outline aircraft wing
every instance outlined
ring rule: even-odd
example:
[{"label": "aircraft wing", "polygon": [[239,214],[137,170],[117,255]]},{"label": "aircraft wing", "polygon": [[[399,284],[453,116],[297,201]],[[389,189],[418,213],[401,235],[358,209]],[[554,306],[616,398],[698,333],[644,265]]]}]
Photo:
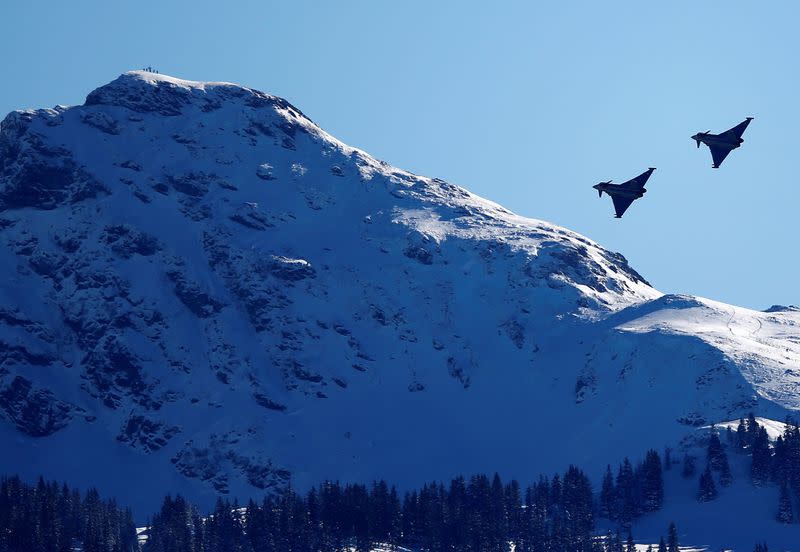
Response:
[{"label": "aircraft wing", "polygon": [[654,170],[653,168],[649,168],[648,170],[634,178],[620,185],[630,188],[642,189]]},{"label": "aircraft wing", "polygon": [[736,138],[741,138],[742,135],[752,119],[749,116],[746,120],[725,132],[724,134],[733,136]]},{"label": "aircraft wing", "polygon": [[634,201],[633,197],[624,196],[616,195],[612,195],[612,198],[617,218],[621,218],[624,213]]},{"label": "aircraft wing", "polygon": [[714,145],[709,146],[712,156],[713,164],[715,168],[718,168],[727,156],[732,150],[732,148],[728,148],[724,146]]}]

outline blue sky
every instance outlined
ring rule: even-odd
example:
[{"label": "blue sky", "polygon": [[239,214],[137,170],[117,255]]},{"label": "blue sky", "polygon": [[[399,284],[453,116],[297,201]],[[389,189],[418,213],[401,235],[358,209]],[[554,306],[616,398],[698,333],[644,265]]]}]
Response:
[{"label": "blue sky", "polygon": [[[0,110],[81,103],[88,92],[125,71],[151,65],[168,74],[188,79],[233,81],[285,97],[332,134],[398,166],[460,184],[523,215],[543,219],[574,229],[625,255],[650,282],[664,292],[696,294],[754,308],[800,302],[798,236],[800,195],[794,165],[800,121],[797,24],[800,6],[792,2],[695,1],[647,2],[292,1],[210,2],[77,0],[73,2],[3,0],[0,9],[3,62]],[[591,186],[601,180],[624,181],[651,166],[657,167],[645,198],[633,205],[623,220],[614,220],[609,198],[599,199]],[[732,153],[719,170],[712,170],[708,148],[697,150],[690,136],[701,130],[724,131],[748,116],[754,116],[742,148]]]}]

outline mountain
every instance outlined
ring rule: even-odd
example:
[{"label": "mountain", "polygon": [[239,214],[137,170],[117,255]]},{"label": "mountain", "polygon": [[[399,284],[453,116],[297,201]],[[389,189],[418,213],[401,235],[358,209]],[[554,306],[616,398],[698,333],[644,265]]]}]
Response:
[{"label": "mountain", "polygon": [[800,310],[782,306],[758,312],[690,296],[662,295],[619,255],[576,233],[545,222],[520,217],[451,183],[402,171],[334,139],[286,100],[233,84],[192,82],[137,70],[91,92],[82,106],[12,112],[0,125],[0,257],[7,270],[0,291],[0,429],[0,471],[65,479],[115,495],[142,512],[152,512],[163,492],[181,492],[207,506],[218,493],[245,498],[292,483],[303,489],[325,478],[365,481],[380,477],[404,486],[470,472],[495,472],[525,480],[575,463],[600,473],[606,463],[678,442],[697,427],[755,413],[777,420],[800,408]]}]

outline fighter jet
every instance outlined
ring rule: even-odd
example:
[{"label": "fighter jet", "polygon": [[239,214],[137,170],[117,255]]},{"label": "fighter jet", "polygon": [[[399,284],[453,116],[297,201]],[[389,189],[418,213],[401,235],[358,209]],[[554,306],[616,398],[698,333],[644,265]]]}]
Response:
[{"label": "fighter jet", "polygon": [[643,187],[651,175],[655,168],[650,168],[638,176],[621,184],[612,184],[611,180],[599,183],[592,187],[598,191],[600,197],[602,197],[603,192],[607,193],[612,199],[615,209],[615,217],[620,219],[633,201],[642,197],[647,190]]},{"label": "fighter jet", "polygon": [[713,168],[718,168],[726,157],[732,150],[740,147],[743,142],[741,136],[753,118],[748,116],[746,120],[732,128],[720,134],[711,134],[710,131],[698,133],[691,137],[697,142],[698,149],[702,142],[709,146],[712,155],[713,163]]}]

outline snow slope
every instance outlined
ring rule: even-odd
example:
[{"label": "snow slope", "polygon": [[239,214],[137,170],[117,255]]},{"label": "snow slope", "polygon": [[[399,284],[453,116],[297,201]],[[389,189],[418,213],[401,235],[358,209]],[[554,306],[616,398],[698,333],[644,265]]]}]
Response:
[{"label": "snow slope", "polygon": [[0,126],[0,257],[7,269],[0,288],[0,443],[14,454],[0,455],[0,471],[63,478],[75,484],[94,485],[147,513],[168,489],[208,505],[219,492],[242,498],[291,483],[303,488],[325,478],[363,481],[381,477],[405,486],[462,473],[495,471],[525,481],[573,462],[593,469],[680,439],[695,427],[755,412],[778,420],[798,408],[796,367],[800,348],[800,313],[788,308],[759,313],[693,297],[663,296],[630,267],[623,257],[567,229],[516,215],[457,186],[397,169],[331,137],[285,100],[233,84],[191,82],[145,72],[130,72],[90,93],[84,105],[10,113]]},{"label": "snow slope", "polygon": [[[657,543],[660,536],[666,536],[668,523],[676,521],[681,545],[708,552],[724,551],[751,552],[756,543],[767,543],[770,551],[795,552],[800,549],[800,527],[796,524],[784,525],[775,520],[779,494],[777,484],[760,487],[753,486],[750,480],[750,455],[735,452],[733,447],[727,443],[723,432],[722,441],[727,453],[734,481],[730,487],[720,487],[718,474],[714,474],[719,495],[714,501],[701,503],[697,501],[698,481],[697,476],[686,479],[681,475],[681,463],[674,464],[671,470],[664,472],[665,492],[663,510],[643,517],[634,523],[633,533],[637,543]],[[699,428],[695,434],[687,436],[673,457],[680,461],[684,453],[694,454],[699,473],[705,465],[708,428]],[[758,423],[766,427],[771,436],[777,437],[783,431],[784,423],[764,418],[757,418]],[[721,423],[717,427],[737,426],[738,420]]]},{"label": "snow slope", "polygon": [[675,335],[695,336],[722,352],[736,364],[741,374],[761,397],[794,410],[800,407],[800,313],[797,309],[774,307],[764,313],[700,298],[684,297],[672,297],[647,305],[647,314],[619,325],[621,331],[637,333],[663,332]]}]

